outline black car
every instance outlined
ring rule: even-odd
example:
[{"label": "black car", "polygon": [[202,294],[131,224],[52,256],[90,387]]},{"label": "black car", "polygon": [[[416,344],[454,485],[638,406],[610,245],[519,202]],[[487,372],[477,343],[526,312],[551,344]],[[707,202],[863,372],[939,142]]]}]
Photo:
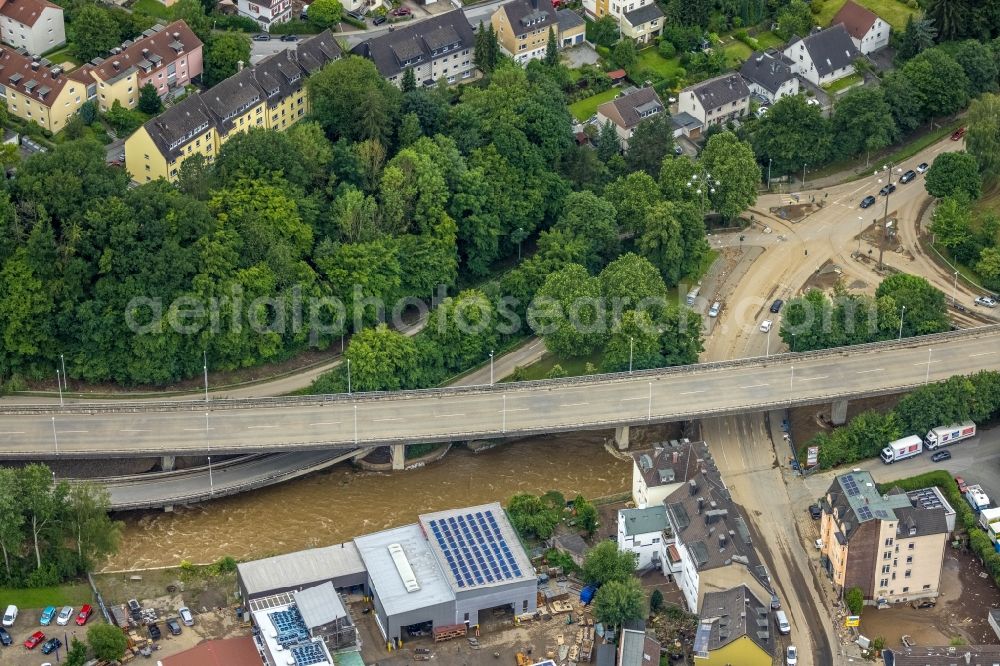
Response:
[{"label": "black car", "polygon": [[4,646],[10,646],[12,643],[12,639],[10,635],[6,629],[0,627],[0,643]]},{"label": "black car", "polygon": [[865,209],[872,205],[876,202],[876,198],[872,195],[868,195],[862,200],[860,204],[860,208]]},{"label": "black car", "polygon": [[880,191],[880,195],[887,196],[892,193],[896,190],[896,184],[886,184]]},{"label": "black car", "polygon": [[911,606],[915,609],[920,609],[933,608],[936,606],[936,602],[934,600],[926,599],[925,600],[917,601],[911,603]]},{"label": "black car", "polygon": [[288,42],[295,42],[299,39],[298,35],[290,34],[286,34],[281,37],[281,41]]},{"label": "black car", "polygon": [[783,305],[783,300],[777,298],[770,307],[770,313],[779,313]]},{"label": "black car", "polygon": [[171,618],[166,621],[166,625],[170,633],[175,636],[180,635],[182,630],[179,621],[175,618]]},{"label": "black car", "polygon": [[356,20],[360,21],[364,21],[364,15],[359,12],[355,11],[347,11],[347,16]]},{"label": "black car", "polygon": [[62,646],[62,642],[57,638],[49,638],[41,647],[41,653],[46,655],[51,653]]},{"label": "black car", "polygon": [[153,623],[148,626],[148,631],[150,636],[152,640],[159,640],[162,635],[160,629],[156,623]]},{"label": "black car", "polygon": [[373,25],[377,26],[380,25],[384,24],[387,20],[385,16],[376,16],[372,21]]},{"label": "black car", "polygon": [[770,608],[773,610],[781,610],[781,605],[780,600],[778,596],[772,593],[770,604]]},{"label": "black car", "polygon": [[950,451],[945,450],[934,453],[931,457],[933,462],[938,462],[951,459],[952,457]]},{"label": "black car", "polygon": [[809,506],[809,511],[810,515],[813,520],[818,520],[821,516],[822,512],[820,506],[817,504],[813,504]]},{"label": "black car", "polygon": [[907,170],[900,178],[900,183],[904,184],[909,182],[916,178],[917,174],[914,170]]}]

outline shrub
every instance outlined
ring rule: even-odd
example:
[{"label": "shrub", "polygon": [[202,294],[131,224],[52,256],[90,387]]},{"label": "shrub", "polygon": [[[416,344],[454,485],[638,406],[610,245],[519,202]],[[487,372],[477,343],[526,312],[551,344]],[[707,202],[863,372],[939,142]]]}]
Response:
[{"label": "shrub", "polygon": [[857,587],[851,587],[845,594],[845,602],[852,615],[860,615],[863,609],[864,599],[863,591]]},{"label": "shrub", "polygon": [[668,59],[675,57],[677,49],[674,44],[667,40],[665,38],[659,42],[658,51],[663,58]]}]

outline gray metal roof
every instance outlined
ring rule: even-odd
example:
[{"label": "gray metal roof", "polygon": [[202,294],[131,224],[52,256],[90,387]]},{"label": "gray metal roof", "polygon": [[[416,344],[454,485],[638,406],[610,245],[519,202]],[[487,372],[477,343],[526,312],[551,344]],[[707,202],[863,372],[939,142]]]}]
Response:
[{"label": "gray metal roof", "polygon": [[266,594],[270,591],[300,587],[344,576],[364,574],[365,568],[357,548],[352,541],[343,544],[305,550],[246,563],[239,563],[238,568],[239,575],[248,595]]},{"label": "gray metal roof", "polygon": [[643,509],[625,509],[619,510],[619,520],[623,525],[626,534],[630,536],[661,532],[669,526],[666,515],[665,505],[661,504]]},{"label": "gray metal roof", "polygon": [[557,19],[560,32],[563,32],[569,29],[585,25],[585,20],[578,14],[574,11],[569,9],[561,9],[557,11]]},{"label": "gray metal roof", "polygon": [[307,627],[311,628],[320,627],[346,617],[346,611],[332,583],[328,581],[320,585],[295,592],[293,596],[297,607]]},{"label": "gray metal roof", "polygon": [[[801,40],[809,54],[819,75],[824,76],[852,64],[861,55],[843,24],[838,23],[824,30],[809,35]],[[789,48],[795,44],[794,40]]]},{"label": "gray metal roof", "polygon": [[701,647],[705,651],[715,650],[723,647],[745,635],[771,656],[775,653],[775,639],[770,624],[770,612],[768,606],[756,597],[745,584],[730,589],[716,592],[705,593],[700,612],[701,622],[696,639],[696,652]]},{"label": "gray metal roof", "polygon": [[[373,587],[387,615],[391,616],[455,600],[455,596],[445,574],[419,525],[411,524],[355,538],[359,554],[367,570]],[[389,550],[389,545],[400,545],[420,589],[408,593]]]},{"label": "gray metal roof", "polygon": [[660,645],[656,640],[649,637],[642,631],[624,628],[622,633],[621,642],[622,640],[620,666],[647,666],[658,662],[660,653]]},{"label": "gray metal roof", "polygon": [[732,73],[728,73],[685,88],[681,94],[691,92],[697,96],[705,110],[724,106],[732,102],[749,97],[750,91],[741,75]]},{"label": "gray metal roof", "polygon": [[[372,60],[381,75],[387,78],[396,75],[403,70],[405,62],[420,55],[422,62],[428,62],[444,54],[433,55],[433,51],[447,46],[456,45],[455,49],[473,49],[475,45],[475,34],[464,12],[460,10],[453,10],[366,40],[355,46],[350,52]],[[400,50],[409,55],[405,58],[399,54]]]}]

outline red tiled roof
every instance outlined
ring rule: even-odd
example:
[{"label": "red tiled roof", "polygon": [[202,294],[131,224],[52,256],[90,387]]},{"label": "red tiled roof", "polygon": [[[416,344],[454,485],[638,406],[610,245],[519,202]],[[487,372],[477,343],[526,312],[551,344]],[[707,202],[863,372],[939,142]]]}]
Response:
[{"label": "red tiled roof", "polygon": [[25,25],[32,26],[37,22],[40,17],[42,12],[47,8],[53,8],[60,9],[58,6],[46,0],[7,0],[0,5],[0,15],[8,17]]},{"label": "red tiled roof", "polygon": [[[46,66],[34,62],[30,56],[22,55],[8,46],[0,45],[0,84],[50,108],[68,81],[72,80],[84,84],[92,82],[87,75],[88,67],[84,66],[66,74],[59,65]],[[53,70],[60,70],[54,77]]]},{"label": "red tiled roof", "polygon": [[188,650],[161,660],[163,666],[231,666],[260,664],[261,660],[252,638],[248,636],[244,637],[206,641]]},{"label": "red tiled roof", "polygon": [[[146,61],[153,65],[150,72],[175,61],[181,54],[170,45],[179,42],[183,53],[189,53],[203,44],[182,19],[171,23],[148,37],[141,37],[119,53],[107,55],[103,63],[92,68],[94,73],[102,81],[110,80],[132,67],[138,67],[140,62]],[[149,56],[158,56],[161,60],[157,63],[151,63]],[[119,62],[119,68],[114,67],[115,62]],[[147,51],[144,55],[143,50]]]},{"label": "red tiled roof", "polygon": [[868,32],[878,19],[877,15],[866,8],[859,5],[851,0],[847,0],[831,22],[831,25],[836,25],[841,22],[850,35],[856,39],[862,39]]},{"label": "red tiled roof", "polygon": [[619,69],[607,73],[607,76],[612,79],[621,79],[627,77],[627,72],[623,69]]}]

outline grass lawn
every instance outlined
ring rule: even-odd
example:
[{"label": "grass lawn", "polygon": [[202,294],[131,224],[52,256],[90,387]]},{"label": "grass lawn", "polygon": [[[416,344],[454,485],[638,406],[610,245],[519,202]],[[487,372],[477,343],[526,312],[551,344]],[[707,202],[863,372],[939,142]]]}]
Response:
[{"label": "grass lawn", "polygon": [[765,50],[781,46],[785,44],[785,40],[783,40],[772,31],[766,31],[760,33],[755,36],[762,50]]},{"label": "grass lawn", "polygon": [[855,73],[844,77],[834,82],[823,87],[828,93],[835,93],[844,90],[849,87],[861,82],[863,80],[863,76],[859,73]]},{"label": "grass lawn", "polygon": [[983,192],[982,196],[974,205],[973,209],[977,217],[989,214],[1000,215],[1000,180],[989,183],[984,183]]},{"label": "grass lawn", "polygon": [[168,19],[172,19],[172,13],[170,9],[157,0],[137,0],[131,7],[132,11],[144,13],[159,18]]},{"label": "grass lawn", "polygon": [[[867,8],[889,23],[895,32],[904,30],[908,17],[917,13],[917,11],[909,7],[904,3],[897,0],[854,0],[859,4]],[[844,4],[844,0],[813,0],[813,6],[819,6],[819,12],[815,15],[818,25],[827,26],[835,15]]]},{"label": "grass lawn", "polygon": [[728,62],[731,66],[737,67],[750,57],[753,51],[749,46],[738,40],[734,40],[722,47]]},{"label": "grass lawn", "polygon": [[655,47],[644,49],[637,54],[637,62],[631,69],[636,72],[647,70],[654,73],[660,80],[676,76],[681,67],[679,57],[675,57],[668,60],[661,56]]},{"label": "grass lawn", "polygon": [[572,114],[579,122],[583,122],[595,114],[598,106],[603,103],[615,99],[619,91],[616,87],[608,90],[578,101],[570,105],[569,109]]},{"label": "grass lawn", "polygon": [[[586,374],[586,366],[588,362],[595,366],[596,372],[600,372],[601,356],[600,352],[582,358],[562,358],[547,351],[539,361],[523,368],[522,381],[545,379],[554,365],[560,365],[569,376],[581,376]],[[512,381],[506,378],[500,381]]]},{"label": "grass lawn", "polygon": [[50,52],[43,56],[52,62],[58,64],[69,62],[76,66],[78,66],[82,63],[71,53],[72,45],[68,44],[58,49]]},{"label": "grass lawn", "polygon": [[19,609],[39,609],[50,605],[57,606],[70,605],[77,609],[84,604],[93,603],[91,588],[86,583],[77,583],[50,587],[17,589],[13,588],[0,588],[0,598],[5,606],[9,604],[17,605]]}]

